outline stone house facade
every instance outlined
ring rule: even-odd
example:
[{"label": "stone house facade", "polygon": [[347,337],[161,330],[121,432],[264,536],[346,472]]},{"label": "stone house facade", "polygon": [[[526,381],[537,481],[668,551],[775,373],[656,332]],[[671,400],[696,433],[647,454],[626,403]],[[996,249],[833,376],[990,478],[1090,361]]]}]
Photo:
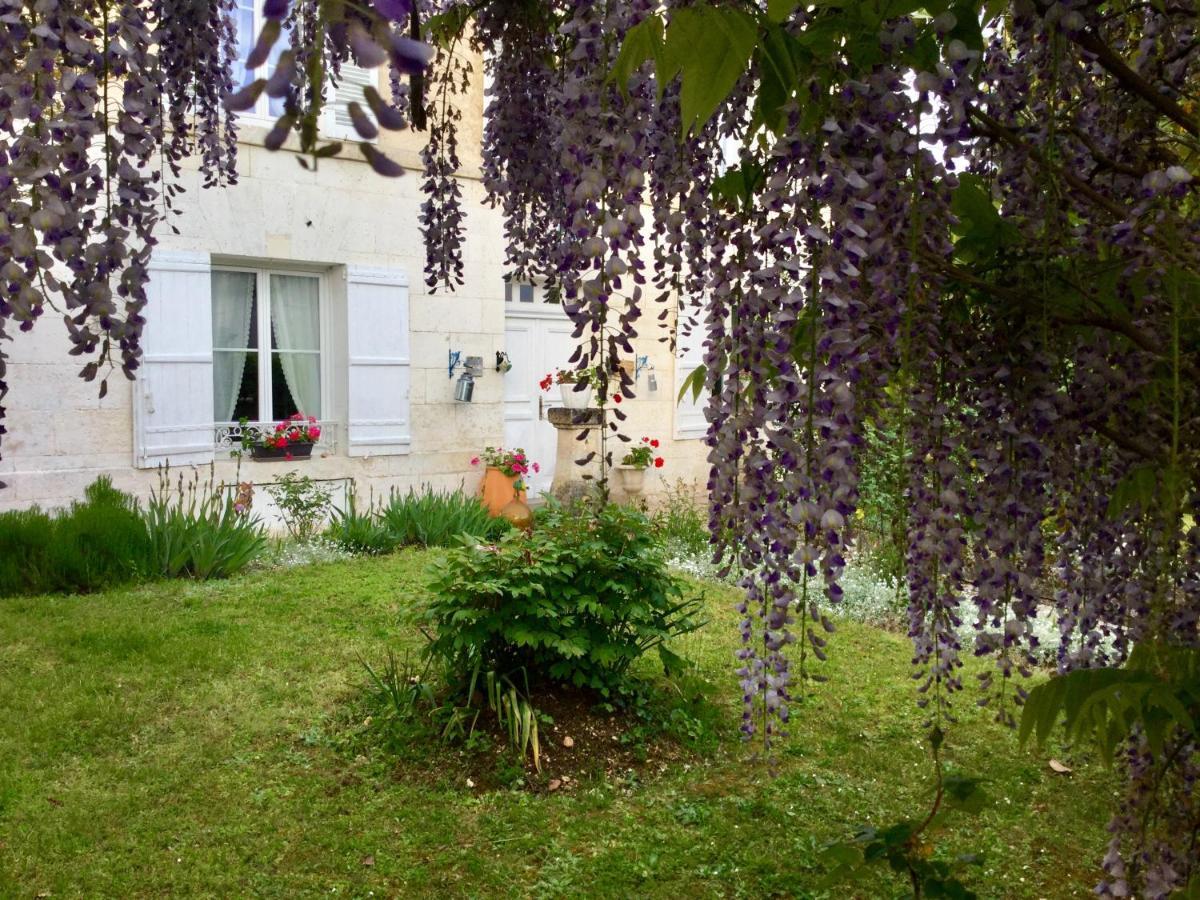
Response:
[{"label": "stone house facade", "polygon": [[[378,498],[394,488],[475,489],[481,474],[469,461],[487,445],[524,446],[545,468],[532,490],[548,487],[554,462],[555,433],[544,414],[559,398],[540,391],[537,382],[552,366],[565,363],[573,347],[562,308],[542,302],[536,287],[504,283],[504,242],[500,215],[486,206],[479,176],[483,97],[479,86],[466,100],[461,130],[462,182],[466,212],[465,283],[456,291],[430,293],[423,282],[424,251],[419,230],[421,134],[383,132],[379,147],[409,170],[401,178],[385,179],[372,172],[354,145],[308,172],[288,148],[273,153],[262,147],[271,110],[242,117],[237,185],[204,190],[195,171],[185,171],[175,228],[161,228],[150,287],[143,366],[133,383],[114,372],[106,398],[98,398],[96,385],[81,381],[61,328],[49,320],[11,342],[7,434],[0,463],[0,509],[59,506],[81,497],[87,484],[105,474],[119,487],[145,497],[158,480],[161,468],[212,467],[218,481],[250,480],[264,485],[293,467],[341,486],[335,498],[351,490]],[[663,340],[668,324],[649,323],[637,345],[638,396],[624,405],[628,433],[658,437],[666,464],[647,479],[650,496],[679,481],[701,486],[706,476],[703,412],[693,403],[676,404],[679,385],[696,364],[695,355],[678,360]],[[239,417],[268,424],[298,410],[321,419],[323,436],[310,461],[246,462],[231,456],[231,434]],[[455,401],[455,354],[484,362],[471,402]],[[329,137],[344,136],[346,126],[332,110],[324,129]],[[506,354],[513,368],[497,372],[498,354]],[[361,82],[378,73],[350,73]]]}]

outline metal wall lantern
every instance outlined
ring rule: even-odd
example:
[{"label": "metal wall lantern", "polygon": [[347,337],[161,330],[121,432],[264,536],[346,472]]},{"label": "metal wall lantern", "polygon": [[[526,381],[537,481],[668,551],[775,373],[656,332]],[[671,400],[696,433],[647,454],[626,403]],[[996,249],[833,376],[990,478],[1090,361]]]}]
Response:
[{"label": "metal wall lantern", "polygon": [[483,375],[483,358],[479,356],[470,356],[463,358],[462,351],[448,350],[448,378],[453,379],[455,370],[461,367],[462,371],[455,386],[455,401],[472,402],[473,398],[475,379]]}]

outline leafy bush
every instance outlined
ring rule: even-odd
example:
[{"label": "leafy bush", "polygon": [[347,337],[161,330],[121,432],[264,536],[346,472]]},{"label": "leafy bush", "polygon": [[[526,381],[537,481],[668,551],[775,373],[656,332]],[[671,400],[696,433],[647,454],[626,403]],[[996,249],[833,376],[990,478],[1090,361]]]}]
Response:
[{"label": "leafy bush", "polygon": [[0,596],[44,593],[56,589],[48,584],[48,549],[53,542],[55,524],[50,515],[38,508],[0,513]]},{"label": "leafy bush", "polygon": [[215,485],[211,471],[208,480],[202,483],[197,474],[187,483],[181,473],[174,489],[170,484],[168,471],[162,470],[158,489],[153,493],[144,515],[150,542],[150,566],[153,574],[168,577],[189,576],[200,579],[222,578],[235,574],[260,555],[267,546],[267,539],[260,522],[248,513],[248,504],[236,502]]},{"label": "leafy bush", "polygon": [[346,510],[334,513],[326,535],[345,549],[355,553],[378,554],[390,552],[400,546],[451,546],[462,534],[491,541],[512,528],[505,519],[491,517],[478,498],[465,494],[461,488],[452,492],[435,492],[426,487],[420,493],[410,488],[405,495],[393,490],[387,503],[378,509],[359,511],[353,496]]},{"label": "leafy bush", "polygon": [[512,531],[493,544],[468,544],[452,550],[435,568],[432,598],[423,613],[435,632],[428,651],[462,679],[481,671],[513,676],[522,670],[533,681],[544,679],[595,689],[606,696],[621,692],[630,664],[656,647],[668,671],[678,670],[682,661],[663,646],[666,639],[699,628],[698,600],[684,598],[681,584],[670,574],[648,518],[639,512],[612,504],[598,510],[586,505],[568,507],[552,504],[540,514],[537,528],[530,534]]},{"label": "leafy bush", "polygon": [[0,514],[0,593],[7,595],[32,595],[58,591],[91,592],[127,582],[145,574],[149,567],[149,543],[146,529],[132,497],[114,488],[107,477],[102,477],[87,488],[84,501],[72,504],[69,510],[51,515],[36,509]]},{"label": "leafy bush", "polygon": [[298,541],[306,541],[313,537],[332,510],[329,485],[291,471],[279,477],[275,484],[268,486],[267,491],[279,509],[288,532]]},{"label": "leafy bush", "polygon": [[390,552],[396,548],[397,542],[377,512],[368,506],[366,510],[359,511],[356,495],[351,494],[345,510],[335,510],[332,515],[330,525],[326,533],[327,537],[349,552],[362,555],[378,555]]},{"label": "leafy bush", "polygon": [[58,582],[58,589],[90,592],[126,582],[147,574],[149,562],[149,542],[146,528],[132,497],[114,489],[107,477],[102,477],[87,489],[85,502],[73,505],[70,513],[57,520],[54,538],[48,549],[48,574]]},{"label": "leafy bush", "polygon": [[485,539],[494,539],[510,528],[506,520],[490,516],[487,509],[478,498],[464,494],[461,488],[453,492],[435,492],[427,488],[419,493],[410,488],[406,495],[393,491],[388,502],[381,511],[381,518],[397,545],[448,546],[463,534]]},{"label": "leafy bush", "polygon": [[677,480],[674,485],[666,488],[662,502],[652,515],[652,522],[655,530],[673,555],[698,557],[711,555],[709,546],[710,538],[706,513],[703,505],[697,502],[694,489],[682,480]]}]

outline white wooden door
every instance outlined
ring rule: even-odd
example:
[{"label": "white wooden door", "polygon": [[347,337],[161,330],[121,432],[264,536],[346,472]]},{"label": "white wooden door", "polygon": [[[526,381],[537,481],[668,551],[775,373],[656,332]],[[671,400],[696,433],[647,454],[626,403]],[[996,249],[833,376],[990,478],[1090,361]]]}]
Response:
[{"label": "white wooden door", "polygon": [[547,420],[546,411],[561,404],[560,388],[553,386],[549,392],[542,392],[538,384],[545,375],[560,367],[566,368],[577,344],[571,335],[573,326],[558,306],[544,303],[525,304],[509,303],[506,307],[506,350],[513,367],[504,376],[505,420],[505,447],[523,447],[530,459],[539,463],[541,471],[529,479],[530,497],[549,490],[553,478],[557,451],[557,431]]}]

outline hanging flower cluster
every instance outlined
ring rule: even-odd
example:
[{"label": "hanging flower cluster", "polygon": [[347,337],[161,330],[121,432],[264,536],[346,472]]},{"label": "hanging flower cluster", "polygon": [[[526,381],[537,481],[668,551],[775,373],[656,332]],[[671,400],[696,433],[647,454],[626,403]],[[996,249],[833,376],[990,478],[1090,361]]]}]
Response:
[{"label": "hanging flower cluster", "polygon": [[[918,701],[939,744],[955,715],[966,652],[989,660],[977,698],[1010,724],[1025,698],[1039,617],[1058,623],[1060,672],[1122,665],[1139,645],[1200,649],[1200,169],[1200,53],[1195,2],[1091,4],[1080,0],[1014,0],[986,22],[981,3],[887,18],[855,5],[629,0],[372,1],[265,0],[266,23],[245,65],[261,66],[286,27],[291,41],[274,72],[225,98],[234,111],[270,95],[286,107],[266,143],[276,149],[293,133],[314,160],[340,150],[317,140],[323,85],[346,59],[390,71],[391,99],[370,88],[348,108],[365,159],[384,176],[403,171],[370,142],[380,129],[429,128],[421,219],[430,288],[462,284],[464,228],[457,133],[468,72],[464,34],[490,75],[483,140],[483,188],[504,219],[510,277],[544,282],[574,321],[578,370],[590,370],[606,421],[598,456],[610,467],[634,381],[621,366],[651,311],[675,326],[670,339],[703,346],[711,526],[717,559],[742,576],[740,669],[745,731],[772,745],[826,658],[859,499],[864,429],[884,424],[897,438],[905,500],[903,551]],[[136,369],[148,251],[173,189],[161,180],[186,152],[198,152],[208,183],[234,179],[234,134],[214,102],[230,85],[230,0],[209,4],[0,0],[0,341],[57,302],[90,379],[111,356]],[[1113,822],[1103,895],[1164,897],[1197,874],[1187,840],[1198,761],[1196,737],[1181,726],[1161,743],[1131,729],[1123,758],[1129,789]]]},{"label": "hanging flower cluster", "polygon": [[[967,20],[968,10],[851,25],[824,8],[756,19],[701,3],[494,3],[480,17],[480,47],[494,56],[485,161],[490,196],[504,209],[513,274],[549,273],[585,343],[577,361],[614,375],[607,362],[637,336],[636,320],[650,309],[642,284],[684,307],[674,338],[705,346],[711,518],[717,555],[743,574],[741,681],[746,705],[743,730],[770,742],[782,729],[826,652],[858,501],[858,469],[866,423],[885,423],[899,437],[907,492],[904,553],[918,700],[938,736],[952,725],[965,653],[993,659],[977,694],[1002,722],[1015,724],[1036,648],[1034,619],[1051,616],[1060,624],[1060,669],[1118,664],[1143,640],[1199,647],[1200,580],[1191,548],[1200,538],[1186,509],[1196,494],[1200,357],[1194,310],[1200,299],[1200,206],[1195,191],[1196,92],[1200,63],[1191,4],[1102,15],[1089,5],[1021,0],[1002,21]],[[700,42],[715,27],[732,42],[745,21],[758,28],[757,53],[709,115],[698,114],[686,56],[672,57],[672,33]],[[1138,814],[1119,814],[1104,892],[1161,896],[1191,877],[1167,834],[1130,854]],[[1185,736],[1172,758],[1148,760],[1144,745],[1130,749],[1131,809],[1140,810],[1151,776],[1181,786],[1194,780],[1195,749]],[[806,67],[809,27],[836,24],[854,37]],[[622,393],[601,380],[601,403],[614,411]],[[781,92],[771,79],[788,69],[795,80]],[[531,147],[525,127],[548,136]],[[625,46],[648,48],[630,64]]]}]

